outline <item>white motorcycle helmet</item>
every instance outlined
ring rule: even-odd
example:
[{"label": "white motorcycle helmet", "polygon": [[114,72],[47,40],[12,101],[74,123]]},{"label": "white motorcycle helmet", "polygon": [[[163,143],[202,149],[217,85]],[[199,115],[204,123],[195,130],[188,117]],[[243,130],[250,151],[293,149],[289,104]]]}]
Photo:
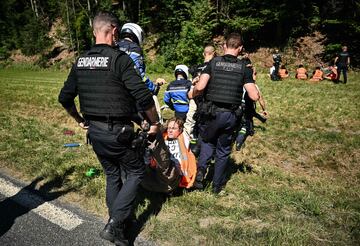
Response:
[{"label": "white motorcycle helmet", "polygon": [[129,34],[134,37],[132,38],[137,40],[132,40],[141,46],[144,40],[144,33],[141,27],[138,25],[134,23],[127,23],[123,25],[120,32],[120,38],[121,38],[127,34]]},{"label": "white motorcycle helmet", "polygon": [[175,72],[175,77],[178,73],[182,73],[184,75],[185,79],[187,79],[189,75],[189,70],[187,66],[185,65],[178,65],[175,67],[174,74]]}]

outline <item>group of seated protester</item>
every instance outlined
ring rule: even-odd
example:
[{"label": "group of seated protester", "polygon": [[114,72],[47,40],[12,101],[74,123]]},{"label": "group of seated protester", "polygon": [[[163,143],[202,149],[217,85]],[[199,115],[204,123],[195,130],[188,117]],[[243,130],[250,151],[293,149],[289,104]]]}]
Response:
[{"label": "group of seated protester", "polygon": [[[322,79],[327,79],[332,81],[336,81],[338,75],[337,72],[337,67],[335,66],[331,66],[324,68],[319,67],[318,65],[312,73],[312,75],[309,79],[309,76],[307,69],[306,69],[303,64],[300,64],[296,70],[295,78],[299,80],[310,80],[310,81],[314,82],[318,82],[324,80]],[[281,66],[278,72],[278,76],[282,79],[285,79],[290,77],[290,72],[286,69],[285,65],[281,65]],[[274,67],[270,68],[270,73],[274,72]]]}]

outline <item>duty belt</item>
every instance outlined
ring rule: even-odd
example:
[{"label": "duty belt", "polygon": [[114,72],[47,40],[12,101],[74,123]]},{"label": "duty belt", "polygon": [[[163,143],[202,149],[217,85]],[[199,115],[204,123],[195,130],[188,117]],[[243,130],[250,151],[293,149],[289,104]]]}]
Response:
[{"label": "duty belt", "polygon": [[123,117],[111,116],[102,116],[88,115],[84,115],[84,117],[86,120],[93,121],[97,121],[106,123],[110,123],[115,124],[113,123],[127,124],[131,124],[131,121],[127,118]]},{"label": "duty belt", "polygon": [[218,112],[233,112],[239,107],[231,104],[225,103],[212,102],[215,106],[215,110]]},{"label": "duty belt", "polygon": [[234,112],[234,110],[226,108],[221,108],[217,107],[216,110],[218,112]]}]

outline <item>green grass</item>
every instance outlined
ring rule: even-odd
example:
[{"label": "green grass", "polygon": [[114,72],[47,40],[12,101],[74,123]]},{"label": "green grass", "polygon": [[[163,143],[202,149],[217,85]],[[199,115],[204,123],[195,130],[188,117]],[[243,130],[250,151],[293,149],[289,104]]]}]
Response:
[{"label": "green grass", "polygon": [[[142,232],[143,236],[162,245],[357,245],[360,240],[360,109],[360,74],[352,72],[348,84],[336,84],[326,81],[316,84],[291,79],[279,82],[272,82],[263,74],[259,74],[258,83],[266,100],[270,117],[266,125],[256,121],[256,134],[247,140],[245,148],[232,154],[230,180],[226,187],[227,196],[213,197],[208,186],[203,192],[186,192],[179,196],[174,196],[164,202],[159,213],[149,217]],[[63,143],[74,142],[85,143],[85,134],[66,113],[57,102],[57,96],[67,74],[63,72],[42,70],[2,69],[0,75],[0,165],[22,173],[25,178],[32,180],[40,176],[48,180],[59,178],[63,180],[61,189],[75,189],[79,197],[71,199],[102,215],[106,214],[104,191],[105,182],[103,173],[93,178],[87,178],[84,173],[91,167],[101,168],[90,146],[84,145],[78,148],[64,148]],[[139,204],[136,213],[141,218],[152,205],[149,197]],[[75,130],[75,136],[66,136],[62,133],[67,129]],[[170,81],[173,75],[167,74],[165,78]],[[163,98],[164,86],[158,98]],[[160,75],[149,76],[154,79]]]}]

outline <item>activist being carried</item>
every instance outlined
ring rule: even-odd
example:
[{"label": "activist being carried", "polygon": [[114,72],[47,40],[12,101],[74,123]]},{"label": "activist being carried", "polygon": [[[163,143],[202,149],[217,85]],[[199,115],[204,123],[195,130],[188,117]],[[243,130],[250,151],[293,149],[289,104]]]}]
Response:
[{"label": "activist being carried", "polygon": [[[131,213],[133,203],[136,196],[138,187],[143,178],[145,170],[144,162],[135,149],[131,148],[132,137],[134,133],[132,118],[139,108],[143,112],[144,116],[150,124],[149,134],[155,134],[159,131],[158,117],[151,92],[142,81],[141,77],[134,67],[134,63],[128,55],[114,47],[118,38],[119,26],[118,19],[112,14],[108,12],[100,12],[93,18],[93,32],[96,44],[91,49],[80,56],[74,64],[66,81],[59,95],[59,101],[71,116],[78,122],[80,127],[87,128],[86,122],[88,122],[88,136],[95,152],[104,170],[106,177],[106,203],[108,208],[109,220],[105,227],[100,233],[101,237],[118,245],[128,245],[128,241],[125,237],[124,233],[126,221]],[[79,114],[74,102],[75,96],[79,96],[80,110],[83,116]],[[126,180],[122,182],[120,169],[125,171],[127,176]]]},{"label": "activist being carried", "polygon": [[241,113],[241,105],[242,101],[243,87],[245,88],[250,98],[254,101],[258,101],[259,95],[253,79],[253,71],[242,61],[237,58],[243,47],[241,34],[236,33],[231,33],[227,38],[224,47],[224,55],[212,59],[209,64],[203,71],[198,82],[193,89],[193,97],[204,92],[204,102],[198,109],[201,116],[200,133],[202,140],[200,155],[198,161],[198,167],[196,179],[194,186],[199,189],[203,188],[203,181],[207,167],[207,163],[212,157],[215,149],[215,163],[212,187],[213,193],[218,194],[224,187],[226,183],[226,169],[228,165],[228,159],[231,153],[232,135],[236,125],[237,119]]},{"label": "activist being carried", "polygon": [[184,122],[181,118],[173,117],[167,121],[166,127],[162,130],[162,134],[158,134],[156,140],[150,144],[150,158],[149,165],[146,170],[146,174],[142,184],[145,189],[156,192],[169,193],[173,191],[179,187],[188,189],[192,187],[195,180],[197,168],[196,159],[190,148],[190,140],[187,134],[184,133]]}]

